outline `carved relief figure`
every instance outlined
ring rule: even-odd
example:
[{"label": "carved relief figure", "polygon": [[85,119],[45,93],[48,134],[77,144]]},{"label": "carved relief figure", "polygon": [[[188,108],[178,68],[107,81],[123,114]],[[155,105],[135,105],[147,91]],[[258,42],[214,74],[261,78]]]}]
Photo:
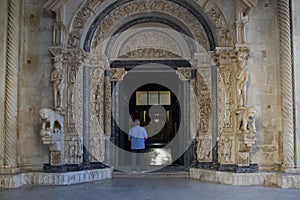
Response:
[{"label": "carved relief figure", "polygon": [[227,137],[223,139],[220,142],[219,149],[220,147],[219,152],[219,160],[224,162],[226,163],[231,162],[231,155],[232,141]]},{"label": "carved relief figure", "polygon": [[77,147],[77,140],[76,142],[74,137],[72,137],[69,142],[69,152],[70,164],[74,164],[76,163]]},{"label": "carved relief figure", "polygon": [[63,94],[63,93],[65,86],[64,80],[63,76],[62,63],[61,57],[57,56],[55,59],[54,65],[54,69],[51,75],[51,80],[53,84],[54,98],[54,106],[56,110],[62,110]]},{"label": "carved relief figure", "polygon": [[39,112],[39,114],[43,121],[42,128],[42,130],[46,130],[46,124],[49,123],[50,125],[50,130],[52,131],[54,127],[54,123],[56,122],[60,125],[60,129],[63,130],[64,128],[64,119],[62,115],[61,115],[56,112],[46,108],[42,108]]},{"label": "carved relief figure", "polygon": [[248,57],[248,53],[244,52],[243,54],[242,60],[239,60],[237,64],[236,78],[237,96],[237,101],[238,107],[245,107],[246,99],[246,93],[248,78],[247,63]]},{"label": "carved relief figure", "polygon": [[210,157],[211,147],[210,141],[205,135],[204,139],[199,140],[198,142],[198,146],[197,151],[198,159],[202,161],[205,160],[209,160]]}]

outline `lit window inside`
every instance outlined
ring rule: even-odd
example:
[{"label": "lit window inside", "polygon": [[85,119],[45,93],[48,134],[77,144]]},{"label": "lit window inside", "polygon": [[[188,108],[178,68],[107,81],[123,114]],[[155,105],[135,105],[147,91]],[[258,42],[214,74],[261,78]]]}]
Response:
[{"label": "lit window inside", "polygon": [[137,106],[154,105],[171,105],[171,92],[169,91],[136,91],[136,104]]}]

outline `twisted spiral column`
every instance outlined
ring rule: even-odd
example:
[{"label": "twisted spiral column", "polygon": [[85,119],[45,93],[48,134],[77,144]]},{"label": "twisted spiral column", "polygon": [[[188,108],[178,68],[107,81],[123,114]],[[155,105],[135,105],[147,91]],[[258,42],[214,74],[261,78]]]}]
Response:
[{"label": "twisted spiral column", "polygon": [[281,69],[281,86],[282,116],[282,130],[283,152],[283,161],[282,165],[283,169],[294,168],[295,164],[294,158],[294,129],[293,106],[293,97],[292,66],[291,39],[290,18],[290,4],[289,0],[279,0],[278,3],[279,18],[280,40],[280,53],[281,57],[280,61]]},{"label": "twisted spiral column", "polygon": [[8,7],[8,13],[7,36],[7,49],[6,72],[6,82],[5,113],[5,122],[4,145],[4,167],[8,169],[12,169],[17,167],[17,106],[18,84],[18,78],[19,38],[19,17],[20,9],[19,0],[9,0]]}]

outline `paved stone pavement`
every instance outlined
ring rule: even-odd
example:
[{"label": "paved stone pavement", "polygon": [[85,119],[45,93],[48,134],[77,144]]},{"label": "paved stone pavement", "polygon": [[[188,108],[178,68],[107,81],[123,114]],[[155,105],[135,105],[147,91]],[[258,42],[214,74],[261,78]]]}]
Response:
[{"label": "paved stone pavement", "polygon": [[0,200],[83,200],[103,200],[162,200],[196,200],[209,199],[236,200],[240,199],[245,200],[257,200],[261,199],[268,200],[279,200],[288,199],[286,200],[300,199],[300,189],[284,189],[268,187],[250,186],[233,186],[209,183],[183,178],[115,178],[92,183],[81,184],[68,186],[35,186],[6,190],[0,189]]}]

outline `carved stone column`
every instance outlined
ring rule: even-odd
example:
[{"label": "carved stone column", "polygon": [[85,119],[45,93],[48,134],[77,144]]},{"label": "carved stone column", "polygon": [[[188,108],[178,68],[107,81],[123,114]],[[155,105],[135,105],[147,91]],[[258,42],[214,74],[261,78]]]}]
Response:
[{"label": "carved stone column", "polygon": [[218,90],[219,91],[218,96],[219,106],[218,104],[219,120],[219,128],[220,132],[218,138],[218,161],[220,164],[220,170],[232,170],[232,168],[237,162],[237,156],[236,154],[237,150],[236,146],[237,142],[235,131],[235,123],[234,108],[236,107],[235,94],[236,94],[234,81],[235,79],[234,75],[236,62],[237,59],[236,52],[233,48],[227,47],[217,47],[215,54],[215,58],[218,66],[219,79]]},{"label": "carved stone column", "polygon": [[293,104],[294,104],[293,97],[293,82],[292,75],[293,71],[292,66],[291,41],[291,29],[290,25],[291,21],[290,16],[290,1],[283,0],[279,0],[278,4],[280,39],[280,53],[281,57],[280,61],[281,69],[281,92],[282,110],[282,134],[283,158],[282,169],[287,172],[289,169],[294,168],[295,164],[294,145],[294,127]]},{"label": "carved stone column", "polygon": [[90,83],[89,79],[90,75],[90,69],[88,66],[84,66],[83,73],[83,146],[83,162],[84,164],[88,164],[89,162],[89,150],[88,152],[89,144],[89,124],[90,108],[89,110],[90,97],[89,93]]},{"label": "carved stone column", "polygon": [[6,70],[6,78],[5,76],[6,85],[5,94],[6,92],[5,101],[5,121],[4,144],[4,154],[3,165],[4,171],[10,172],[14,172],[18,170],[17,155],[17,114],[18,92],[18,81],[19,49],[19,39],[20,25],[19,21],[20,15],[20,4],[19,0],[10,0],[8,3],[8,13],[7,36],[7,47]]},{"label": "carved stone column", "polygon": [[4,164],[3,165],[4,146],[3,144],[4,140],[4,125],[5,105],[5,85],[6,65],[6,51],[7,35],[7,7],[8,1],[6,0],[2,0],[4,1],[0,1],[0,24],[2,24],[2,30],[0,33],[0,84],[0,169]]},{"label": "carved stone column", "polygon": [[104,73],[104,134],[110,136],[111,132],[111,87],[110,76],[110,72],[109,70],[105,70]]}]

